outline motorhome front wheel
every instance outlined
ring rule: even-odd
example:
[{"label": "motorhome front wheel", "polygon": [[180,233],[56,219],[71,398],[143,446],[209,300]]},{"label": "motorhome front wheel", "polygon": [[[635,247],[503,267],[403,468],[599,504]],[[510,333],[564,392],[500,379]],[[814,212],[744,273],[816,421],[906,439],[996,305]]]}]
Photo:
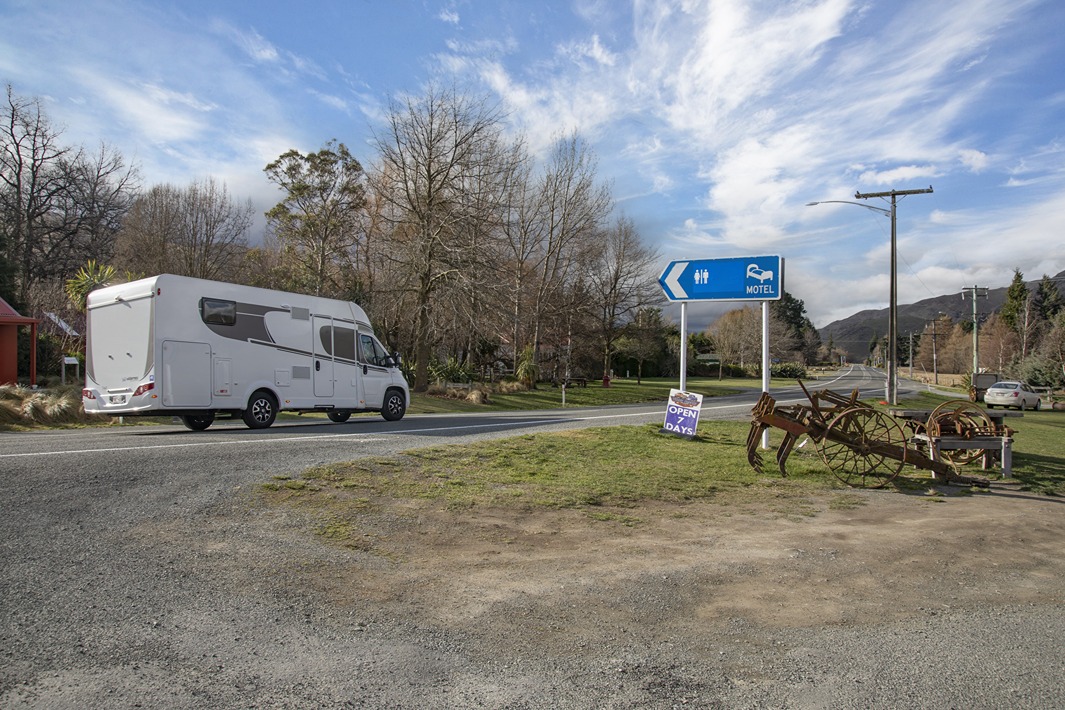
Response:
[{"label": "motorhome front wheel", "polygon": [[273,396],[268,392],[260,390],[253,394],[249,401],[248,406],[242,413],[242,419],[249,428],[257,429],[270,427],[276,418],[277,410],[277,403]]}]

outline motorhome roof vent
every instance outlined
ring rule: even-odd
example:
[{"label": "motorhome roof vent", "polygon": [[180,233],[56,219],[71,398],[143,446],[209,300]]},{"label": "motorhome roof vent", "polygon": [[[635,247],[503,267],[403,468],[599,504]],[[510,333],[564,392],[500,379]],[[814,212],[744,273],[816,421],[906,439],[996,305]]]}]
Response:
[{"label": "motorhome roof vent", "polygon": [[292,307],[291,312],[291,318],[298,320],[310,320],[310,313],[308,308]]}]

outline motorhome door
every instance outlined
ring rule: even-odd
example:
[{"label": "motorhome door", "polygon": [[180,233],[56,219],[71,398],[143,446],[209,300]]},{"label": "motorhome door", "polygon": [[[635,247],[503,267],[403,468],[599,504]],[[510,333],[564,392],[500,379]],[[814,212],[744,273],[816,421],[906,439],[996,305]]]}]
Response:
[{"label": "motorhome door", "polygon": [[365,333],[359,333],[359,358],[362,368],[366,407],[373,408],[382,406],[385,390],[392,381],[392,374],[387,365],[388,355],[384,349],[373,336]]},{"label": "motorhome door", "polygon": [[312,370],[313,387],[314,397],[332,397],[334,393],[334,363],[332,354],[334,351],[332,318],[315,315],[312,319],[313,361]]}]

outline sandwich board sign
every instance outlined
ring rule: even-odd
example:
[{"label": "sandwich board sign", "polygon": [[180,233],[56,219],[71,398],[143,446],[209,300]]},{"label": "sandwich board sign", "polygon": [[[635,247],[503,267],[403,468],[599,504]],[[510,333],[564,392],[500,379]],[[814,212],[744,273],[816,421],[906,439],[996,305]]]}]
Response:
[{"label": "sandwich board sign", "polygon": [[696,434],[703,396],[699,394],[671,388],[662,433],[672,433],[691,440]]}]

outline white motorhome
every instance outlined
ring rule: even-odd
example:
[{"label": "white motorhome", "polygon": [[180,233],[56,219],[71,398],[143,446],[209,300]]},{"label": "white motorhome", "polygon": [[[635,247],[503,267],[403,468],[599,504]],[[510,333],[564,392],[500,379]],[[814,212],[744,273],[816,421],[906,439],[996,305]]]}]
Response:
[{"label": "white motorhome", "polygon": [[178,416],[191,430],[205,430],[217,416],[241,417],[249,428],[269,428],[279,411],[325,411],[333,422],[345,422],[353,411],[379,411],[386,420],[398,420],[405,414],[410,390],[398,366],[398,356],[389,355],[375,336],[365,312],[355,303],[165,274],[92,291],[87,298],[86,382],[83,397],[85,411],[115,416]]}]

